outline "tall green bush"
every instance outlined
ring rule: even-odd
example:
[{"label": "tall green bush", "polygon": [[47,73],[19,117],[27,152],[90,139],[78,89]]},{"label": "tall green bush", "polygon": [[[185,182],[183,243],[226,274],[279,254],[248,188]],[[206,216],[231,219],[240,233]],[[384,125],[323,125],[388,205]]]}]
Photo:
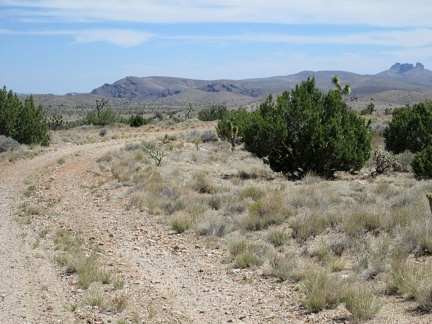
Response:
[{"label": "tall green bush", "polygon": [[134,115],[129,118],[129,123],[131,127],[139,127],[145,125],[149,123],[149,121],[143,117],[139,115]]},{"label": "tall green bush", "polygon": [[401,153],[408,150],[414,153],[420,152],[427,147],[432,145],[432,102],[428,101],[426,102],[418,103],[411,106],[395,109],[392,114],[392,120],[384,132],[386,148],[396,154]]},{"label": "tall green bush", "polygon": [[217,134],[220,139],[230,141],[234,148],[236,144],[243,142],[243,130],[245,129],[245,125],[249,122],[250,117],[250,113],[247,112],[245,108],[242,107],[236,110],[228,111],[218,123],[216,127]]},{"label": "tall green bush", "polygon": [[311,171],[320,176],[333,176],[336,171],[352,171],[361,169],[369,157],[371,149],[371,138],[369,125],[343,102],[341,92],[333,89],[325,95],[316,87],[314,78],[308,78],[290,92],[286,91],[274,101],[270,97],[254,112],[245,117],[239,124],[239,133],[243,140],[246,148],[269,164],[273,171],[281,172],[291,178],[300,178]]},{"label": "tall green bush", "polygon": [[91,124],[95,126],[105,126],[114,124],[117,120],[118,118],[116,114],[111,110],[110,109],[106,109],[106,110],[100,112],[92,111],[88,113],[87,114],[84,119],[83,123],[86,124],[90,125]]},{"label": "tall green bush", "polygon": [[227,107],[223,104],[217,104],[213,105],[209,108],[203,109],[198,112],[198,119],[202,121],[210,121],[219,120],[223,118],[228,112],[228,111]]},{"label": "tall green bush", "polygon": [[50,140],[49,129],[46,115],[41,105],[36,106],[32,96],[26,98],[23,103],[18,97],[18,96],[11,91],[7,92],[6,87],[4,87],[0,92],[0,134],[14,139],[23,144],[34,144],[49,145]]},{"label": "tall green bush", "polygon": [[430,146],[415,155],[411,163],[412,168],[415,175],[419,178],[432,178],[432,146]]}]

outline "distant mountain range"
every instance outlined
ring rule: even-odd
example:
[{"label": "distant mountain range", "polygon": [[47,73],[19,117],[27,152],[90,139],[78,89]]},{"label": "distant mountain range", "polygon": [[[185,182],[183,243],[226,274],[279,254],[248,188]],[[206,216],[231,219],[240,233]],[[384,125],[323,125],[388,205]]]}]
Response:
[{"label": "distant mountain range", "polygon": [[127,77],[112,84],[106,84],[92,91],[91,94],[107,97],[143,100],[155,100],[163,98],[176,97],[181,98],[185,93],[192,92],[196,95],[200,93],[226,93],[249,97],[254,99],[266,96],[271,93],[276,94],[293,87],[310,76],[315,76],[318,87],[325,91],[333,87],[331,80],[332,76],[338,75],[343,83],[349,83],[352,89],[352,95],[372,94],[392,90],[406,90],[424,92],[432,89],[432,71],[425,69],[423,64],[396,63],[389,70],[373,75],[363,75],[340,71],[303,71],[292,75],[263,78],[239,80],[198,80],[168,77]]},{"label": "distant mountain range", "polygon": [[168,107],[185,107],[190,102],[197,106],[207,106],[217,103],[224,103],[230,107],[246,106],[259,103],[271,93],[277,95],[286,90],[290,90],[309,77],[314,76],[318,87],[325,92],[334,87],[330,79],[335,75],[340,77],[342,84],[350,84],[352,91],[345,99],[355,109],[363,108],[368,102],[373,101],[377,107],[384,107],[410,104],[432,98],[432,71],[428,70],[420,63],[413,64],[407,63],[396,63],[387,70],[374,75],[363,75],[342,71],[303,71],[292,75],[240,80],[198,80],[182,78],[156,76],[146,77],[136,77],[130,76],[119,80],[111,84],[107,83],[87,94],[69,94],[65,96],[39,95],[34,98],[44,105],[72,107],[74,103],[79,102],[78,107],[89,107],[94,106],[95,99],[99,97],[109,98],[113,107],[120,107],[126,105],[138,107],[143,104],[155,107],[161,106]]}]

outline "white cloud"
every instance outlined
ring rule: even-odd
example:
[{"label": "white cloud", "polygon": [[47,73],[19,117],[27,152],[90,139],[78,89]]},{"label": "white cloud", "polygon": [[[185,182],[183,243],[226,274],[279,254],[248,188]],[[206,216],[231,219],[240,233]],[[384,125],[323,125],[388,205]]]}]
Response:
[{"label": "white cloud", "polygon": [[150,33],[142,32],[132,30],[112,29],[99,29],[77,30],[58,30],[36,31],[15,31],[4,29],[0,29],[0,34],[21,36],[32,35],[64,36],[70,36],[74,38],[76,43],[82,43],[105,42],[128,47],[131,46],[137,46],[150,39],[154,36]]},{"label": "white cloud", "polygon": [[295,1],[277,0],[216,0],[210,1],[158,0],[107,0],[103,1],[89,0],[28,0],[24,1],[0,0],[0,5],[9,6],[15,10],[21,8],[21,19],[41,18],[45,19],[77,21],[99,20],[106,21],[126,21],[156,23],[201,22],[245,22],[295,24],[360,24],[376,26],[399,27],[423,27],[431,25],[432,7],[429,0],[414,0],[409,2],[400,0],[368,0],[358,1],[334,0],[330,1],[310,0]]},{"label": "white cloud", "polygon": [[138,32],[130,30],[104,29],[98,29],[94,30],[83,30],[76,33],[75,37],[77,43],[105,42],[123,46],[135,46],[139,45],[152,37],[152,35],[148,33],[142,32]]}]

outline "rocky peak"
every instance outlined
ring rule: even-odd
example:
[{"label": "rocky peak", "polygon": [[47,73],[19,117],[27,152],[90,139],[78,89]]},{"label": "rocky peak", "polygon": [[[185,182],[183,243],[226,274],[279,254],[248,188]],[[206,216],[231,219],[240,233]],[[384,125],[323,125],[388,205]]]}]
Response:
[{"label": "rocky peak", "polygon": [[424,65],[421,63],[417,62],[415,67],[419,69],[425,70],[424,69]]},{"label": "rocky peak", "polygon": [[424,70],[424,65],[418,62],[417,62],[415,66],[413,64],[407,63],[402,63],[404,64],[398,63],[394,64],[391,68],[391,70],[396,71],[394,72],[402,74],[413,69],[417,69]]}]

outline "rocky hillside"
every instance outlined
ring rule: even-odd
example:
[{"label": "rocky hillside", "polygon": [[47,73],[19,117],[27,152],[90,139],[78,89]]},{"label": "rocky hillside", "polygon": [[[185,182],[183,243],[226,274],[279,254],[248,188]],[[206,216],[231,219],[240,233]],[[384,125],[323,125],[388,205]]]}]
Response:
[{"label": "rocky hillside", "polygon": [[421,62],[415,65],[407,63],[396,63],[389,70],[373,75],[362,75],[340,71],[304,71],[291,75],[266,78],[239,80],[197,80],[168,77],[127,77],[112,84],[106,84],[90,92],[95,95],[116,98],[123,98],[139,100],[157,100],[163,98],[182,98],[189,92],[194,92],[190,99],[193,101],[193,97],[199,96],[199,92],[218,94],[215,98],[231,94],[231,97],[249,97],[253,101],[266,96],[270,93],[276,94],[293,87],[298,83],[310,76],[315,76],[319,87],[325,92],[332,87],[331,80],[332,75],[339,75],[342,81],[351,85],[353,95],[371,94],[393,90],[406,90],[424,92],[430,89],[432,82],[432,71],[425,69]]},{"label": "rocky hillside", "polygon": [[71,115],[80,114],[87,109],[93,109],[97,98],[104,97],[109,98],[111,109],[134,112],[158,109],[173,109],[186,108],[191,101],[196,107],[204,107],[219,103],[223,103],[232,108],[255,105],[265,99],[271,93],[278,96],[282,91],[292,89],[297,84],[311,76],[316,78],[317,86],[325,92],[332,88],[331,78],[335,75],[339,76],[343,84],[348,83],[352,89],[352,93],[344,99],[355,109],[362,109],[373,100],[377,109],[393,108],[397,106],[403,106],[432,98],[432,71],[427,69],[420,63],[413,64],[407,63],[396,63],[387,70],[374,75],[363,75],[342,71],[303,71],[292,75],[240,80],[199,80],[180,78],[155,76],[149,77],[137,77],[129,76],[111,84],[107,83],[86,94],[69,94],[64,96],[42,95],[34,95],[37,102],[42,104],[45,108],[56,113],[67,111]]}]

